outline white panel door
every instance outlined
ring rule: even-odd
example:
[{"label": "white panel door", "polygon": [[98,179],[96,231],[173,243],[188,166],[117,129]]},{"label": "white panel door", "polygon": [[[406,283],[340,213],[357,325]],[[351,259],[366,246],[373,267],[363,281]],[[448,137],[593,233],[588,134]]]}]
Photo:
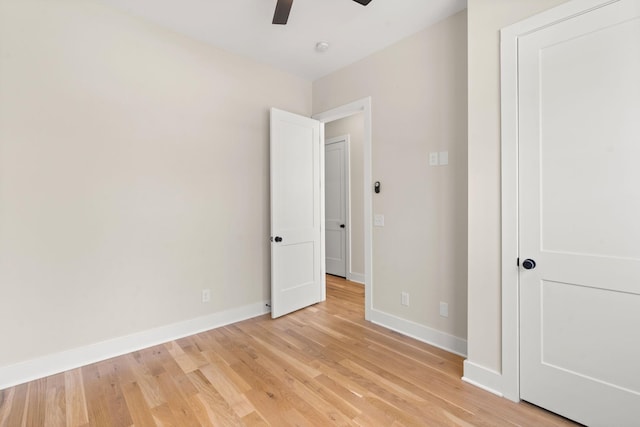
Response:
[{"label": "white panel door", "polygon": [[270,137],[271,241],[271,293],[272,317],[275,318],[324,300],[324,262],[321,244],[322,198],[321,178],[322,156],[322,129],[319,121],[273,108],[271,110]]},{"label": "white panel door", "polygon": [[347,174],[347,144],[344,138],[336,138],[325,142],[325,227],[326,269],[327,273],[338,276],[347,277],[347,233],[346,228],[347,220],[347,187],[348,183]]},{"label": "white panel door", "polygon": [[519,93],[519,160],[520,294],[521,398],[590,426],[640,426],[640,0],[621,0],[522,36],[518,43]]}]

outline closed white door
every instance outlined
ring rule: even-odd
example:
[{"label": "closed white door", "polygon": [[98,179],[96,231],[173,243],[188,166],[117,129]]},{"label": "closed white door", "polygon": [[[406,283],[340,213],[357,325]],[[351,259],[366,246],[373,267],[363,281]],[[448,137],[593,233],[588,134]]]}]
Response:
[{"label": "closed white door", "polygon": [[347,260],[348,256],[347,235],[348,167],[347,143],[344,137],[329,139],[325,144],[325,211],[326,271],[330,274],[347,278]]},{"label": "closed white door", "polygon": [[640,0],[620,0],[522,36],[518,41],[519,117],[520,337],[521,398],[590,426],[640,426]]},{"label": "closed white door", "polygon": [[322,150],[322,128],[319,121],[276,109],[271,109],[270,169],[271,209],[271,295],[272,317],[275,318],[321,301],[325,298],[324,285],[324,265],[321,230],[323,205],[321,184]]}]

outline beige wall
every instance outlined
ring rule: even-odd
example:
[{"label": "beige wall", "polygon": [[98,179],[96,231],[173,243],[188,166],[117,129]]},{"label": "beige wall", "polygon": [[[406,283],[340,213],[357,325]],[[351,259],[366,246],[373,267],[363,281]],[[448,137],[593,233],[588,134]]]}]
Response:
[{"label": "beige wall", "polygon": [[[273,106],[306,115],[311,115],[311,83],[115,12],[94,0],[76,1],[0,0],[0,334],[1,338],[0,367],[20,361],[269,299],[268,109]],[[202,288],[211,288],[212,302],[200,303]]]},{"label": "beige wall", "polygon": [[468,268],[469,280],[468,284],[469,302],[468,359],[478,365],[501,372],[501,264],[500,163],[500,112],[499,29],[566,1],[565,0],[468,0],[468,7],[469,127],[468,158],[469,166],[468,203],[469,207]]},{"label": "beige wall", "polygon": [[[313,112],[319,113],[368,96],[372,97],[373,149],[373,181],[381,180],[382,192],[373,196],[374,213],[385,214],[385,228],[374,228],[373,243],[373,309],[461,338],[466,338],[467,318],[466,266],[467,214],[467,95],[466,12],[463,11],[354,64],[313,83]],[[449,150],[449,166],[428,167],[428,152]],[[449,302],[450,318],[439,317],[439,301]],[[403,307],[400,303],[401,290],[410,293],[410,307]]]},{"label": "beige wall", "polygon": [[364,200],[363,185],[364,167],[363,163],[364,121],[364,115],[361,113],[328,123],[325,126],[325,139],[346,135],[350,135],[350,185],[349,189],[350,195],[350,204],[351,226],[350,232],[351,244],[350,273],[358,276],[357,278],[363,280],[364,276]]}]

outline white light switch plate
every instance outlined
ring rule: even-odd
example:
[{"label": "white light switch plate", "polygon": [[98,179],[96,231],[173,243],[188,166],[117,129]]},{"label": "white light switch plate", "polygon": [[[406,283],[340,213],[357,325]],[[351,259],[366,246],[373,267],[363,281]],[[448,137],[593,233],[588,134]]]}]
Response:
[{"label": "white light switch plate", "polygon": [[438,152],[439,161],[439,165],[448,165],[449,161],[448,156],[448,151]]},{"label": "white light switch plate", "polygon": [[440,302],[439,307],[440,316],[444,317],[448,317],[449,315],[448,303],[444,302]]},{"label": "white light switch plate", "polygon": [[432,166],[437,166],[439,162],[439,153],[437,152],[430,152],[429,155],[429,165]]},{"label": "white light switch plate", "polygon": [[384,227],[384,221],[385,223],[384,215],[379,214],[375,214],[374,217],[374,226],[380,227]]}]

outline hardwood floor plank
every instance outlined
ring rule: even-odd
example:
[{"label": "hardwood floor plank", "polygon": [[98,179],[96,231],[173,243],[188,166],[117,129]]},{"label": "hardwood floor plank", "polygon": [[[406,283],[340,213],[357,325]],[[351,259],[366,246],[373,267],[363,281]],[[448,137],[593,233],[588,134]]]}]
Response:
[{"label": "hardwood floor plank", "polygon": [[271,358],[265,353],[261,351],[261,356],[256,362],[265,369],[278,377],[284,378],[285,386],[289,393],[287,396],[293,396],[298,401],[307,403],[307,405],[302,406],[298,404],[293,406],[302,414],[327,425],[349,425],[350,417],[345,416],[337,407],[324,400],[311,385],[315,383],[312,377],[307,376],[304,372],[299,370],[294,366],[279,362]]},{"label": "hardwood floor plank", "polygon": [[[305,373],[308,377],[313,378],[321,373],[308,364],[312,359],[304,356],[304,353],[291,348],[287,348],[285,342],[268,333],[261,328],[247,328],[241,327],[243,331],[250,335],[255,343],[264,351],[272,354],[279,359]],[[286,349],[280,350],[284,344]]]},{"label": "hardwood floor plank", "polygon": [[151,413],[154,420],[155,426],[160,427],[169,427],[178,426],[182,425],[174,418],[174,414],[170,408],[168,402],[151,409]]},{"label": "hardwood floor plank", "polygon": [[209,365],[199,369],[212,385],[222,396],[237,415],[241,418],[255,411],[255,409],[245,396],[243,391],[237,388],[233,382],[226,376],[223,370],[213,365]]},{"label": "hardwood floor plank", "polygon": [[251,385],[244,381],[240,375],[232,369],[232,367],[219,354],[214,351],[205,351],[204,354],[208,361],[220,371],[221,375],[224,375],[225,380],[233,384],[233,387],[243,393],[251,389]]},{"label": "hardwood floor plank", "polygon": [[194,414],[199,421],[201,426],[213,426],[212,421],[209,416],[209,412],[205,404],[197,393],[188,397],[188,402]]},{"label": "hardwood floor plank", "polygon": [[[350,388],[346,388],[342,381],[337,381],[323,374],[317,378],[317,381],[325,387],[325,390],[329,390],[344,402],[341,407],[346,403],[355,410],[351,418],[358,425],[368,426],[383,425],[390,425],[394,420],[388,417],[385,413],[370,405],[363,394],[357,393]],[[352,411],[346,412],[344,414],[348,414]]]},{"label": "hardwood floor plank", "polygon": [[199,368],[208,364],[208,362],[202,354],[202,349],[194,338],[195,337],[187,337],[176,341],[185,354],[186,354],[195,366]]},{"label": "hardwood floor plank", "polygon": [[142,392],[139,386],[136,382],[127,382],[122,385],[122,391],[130,413],[133,420],[133,424],[137,426],[156,426],[154,418]]},{"label": "hardwood floor plank", "polygon": [[83,367],[82,369],[84,389],[86,395],[87,413],[90,425],[113,425],[108,400],[108,396],[104,396],[105,388],[99,371],[98,364],[94,364]]},{"label": "hardwood floor plank", "polygon": [[200,371],[196,370],[187,374],[199,392],[197,396],[203,404],[209,418],[213,425],[236,426],[242,426],[242,422],[229,405]]},{"label": "hardwood floor plank", "polygon": [[175,361],[172,359],[164,363],[164,367],[166,372],[172,379],[182,395],[186,399],[198,393],[197,389],[193,384]]},{"label": "hardwood floor plank", "polygon": [[243,424],[247,426],[258,427],[266,427],[270,425],[256,412],[253,412],[242,418],[242,420]]},{"label": "hardwood floor plank", "polygon": [[[295,413],[308,419],[307,425],[322,425],[320,421],[326,425],[331,422],[330,418],[314,408],[310,403],[298,397],[292,390],[292,382],[295,381],[289,374],[273,369],[273,365],[269,364],[267,360],[262,360],[255,355],[259,354],[255,348],[247,343],[236,347],[236,355],[242,362],[232,367],[241,374],[244,380],[251,384],[253,389],[260,391],[271,399],[272,404],[276,404],[279,411]],[[232,332],[238,335],[238,330]],[[265,355],[260,356],[265,359]]]},{"label": "hardwood floor plank", "polygon": [[177,342],[174,341],[164,344],[164,346],[175,360],[181,368],[185,373],[189,373],[194,371],[198,369],[198,365],[192,359],[180,346]]},{"label": "hardwood floor plank", "polygon": [[363,320],[364,287],[339,278],[327,276],[327,301],[274,320],[265,315],[145,349],[50,377],[0,391],[0,427],[179,426],[444,426],[471,427],[520,426],[574,426],[572,422],[529,404],[510,402],[461,381],[463,361],[461,357]]},{"label": "hardwood floor plank", "polygon": [[126,360],[129,362],[129,367],[134,376],[135,382],[142,393],[149,408],[153,408],[166,403],[159,388],[155,378],[151,373],[151,370],[145,364],[141,354],[135,352],[130,355],[125,355]]},{"label": "hardwood floor plank", "polygon": [[2,392],[3,399],[2,412],[4,412],[0,426],[5,427],[21,425],[27,400],[28,384],[23,384]]},{"label": "hardwood floor plank", "polygon": [[76,369],[65,372],[65,389],[66,411],[66,416],[67,426],[73,427],[85,425],[89,422],[85,397],[84,383],[81,369]]},{"label": "hardwood floor plank", "polygon": [[64,374],[58,374],[46,378],[46,382],[45,415],[45,425],[52,427],[61,427],[66,426],[66,410],[65,387],[65,378]]},{"label": "hardwood floor plank", "polygon": [[127,405],[125,397],[122,391],[120,375],[120,364],[114,359],[109,359],[98,364],[98,370],[101,381],[100,387],[97,389],[103,396],[105,407],[108,412],[110,422],[116,425],[130,425],[133,421]]},{"label": "hardwood floor plank", "polygon": [[171,354],[166,349],[164,345],[159,345],[137,351],[135,359],[138,365],[142,369],[135,371],[138,375],[144,372],[144,374],[152,377],[156,377],[166,372],[165,371],[164,362],[171,360],[175,360]]},{"label": "hardwood floor plank", "polygon": [[172,425],[178,424],[176,425],[194,426],[198,426],[199,424],[198,420],[190,404],[185,398],[171,376],[166,372],[161,374],[157,377],[157,381],[164,397],[167,402],[167,406],[173,415],[175,421]]},{"label": "hardwood floor plank", "polygon": [[36,380],[29,383],[28,394],[28,406],[26,409],[26,417],[25,422],[27,426],[35,426],[44,425],[45,420],[46,400],[46,378]]}]

